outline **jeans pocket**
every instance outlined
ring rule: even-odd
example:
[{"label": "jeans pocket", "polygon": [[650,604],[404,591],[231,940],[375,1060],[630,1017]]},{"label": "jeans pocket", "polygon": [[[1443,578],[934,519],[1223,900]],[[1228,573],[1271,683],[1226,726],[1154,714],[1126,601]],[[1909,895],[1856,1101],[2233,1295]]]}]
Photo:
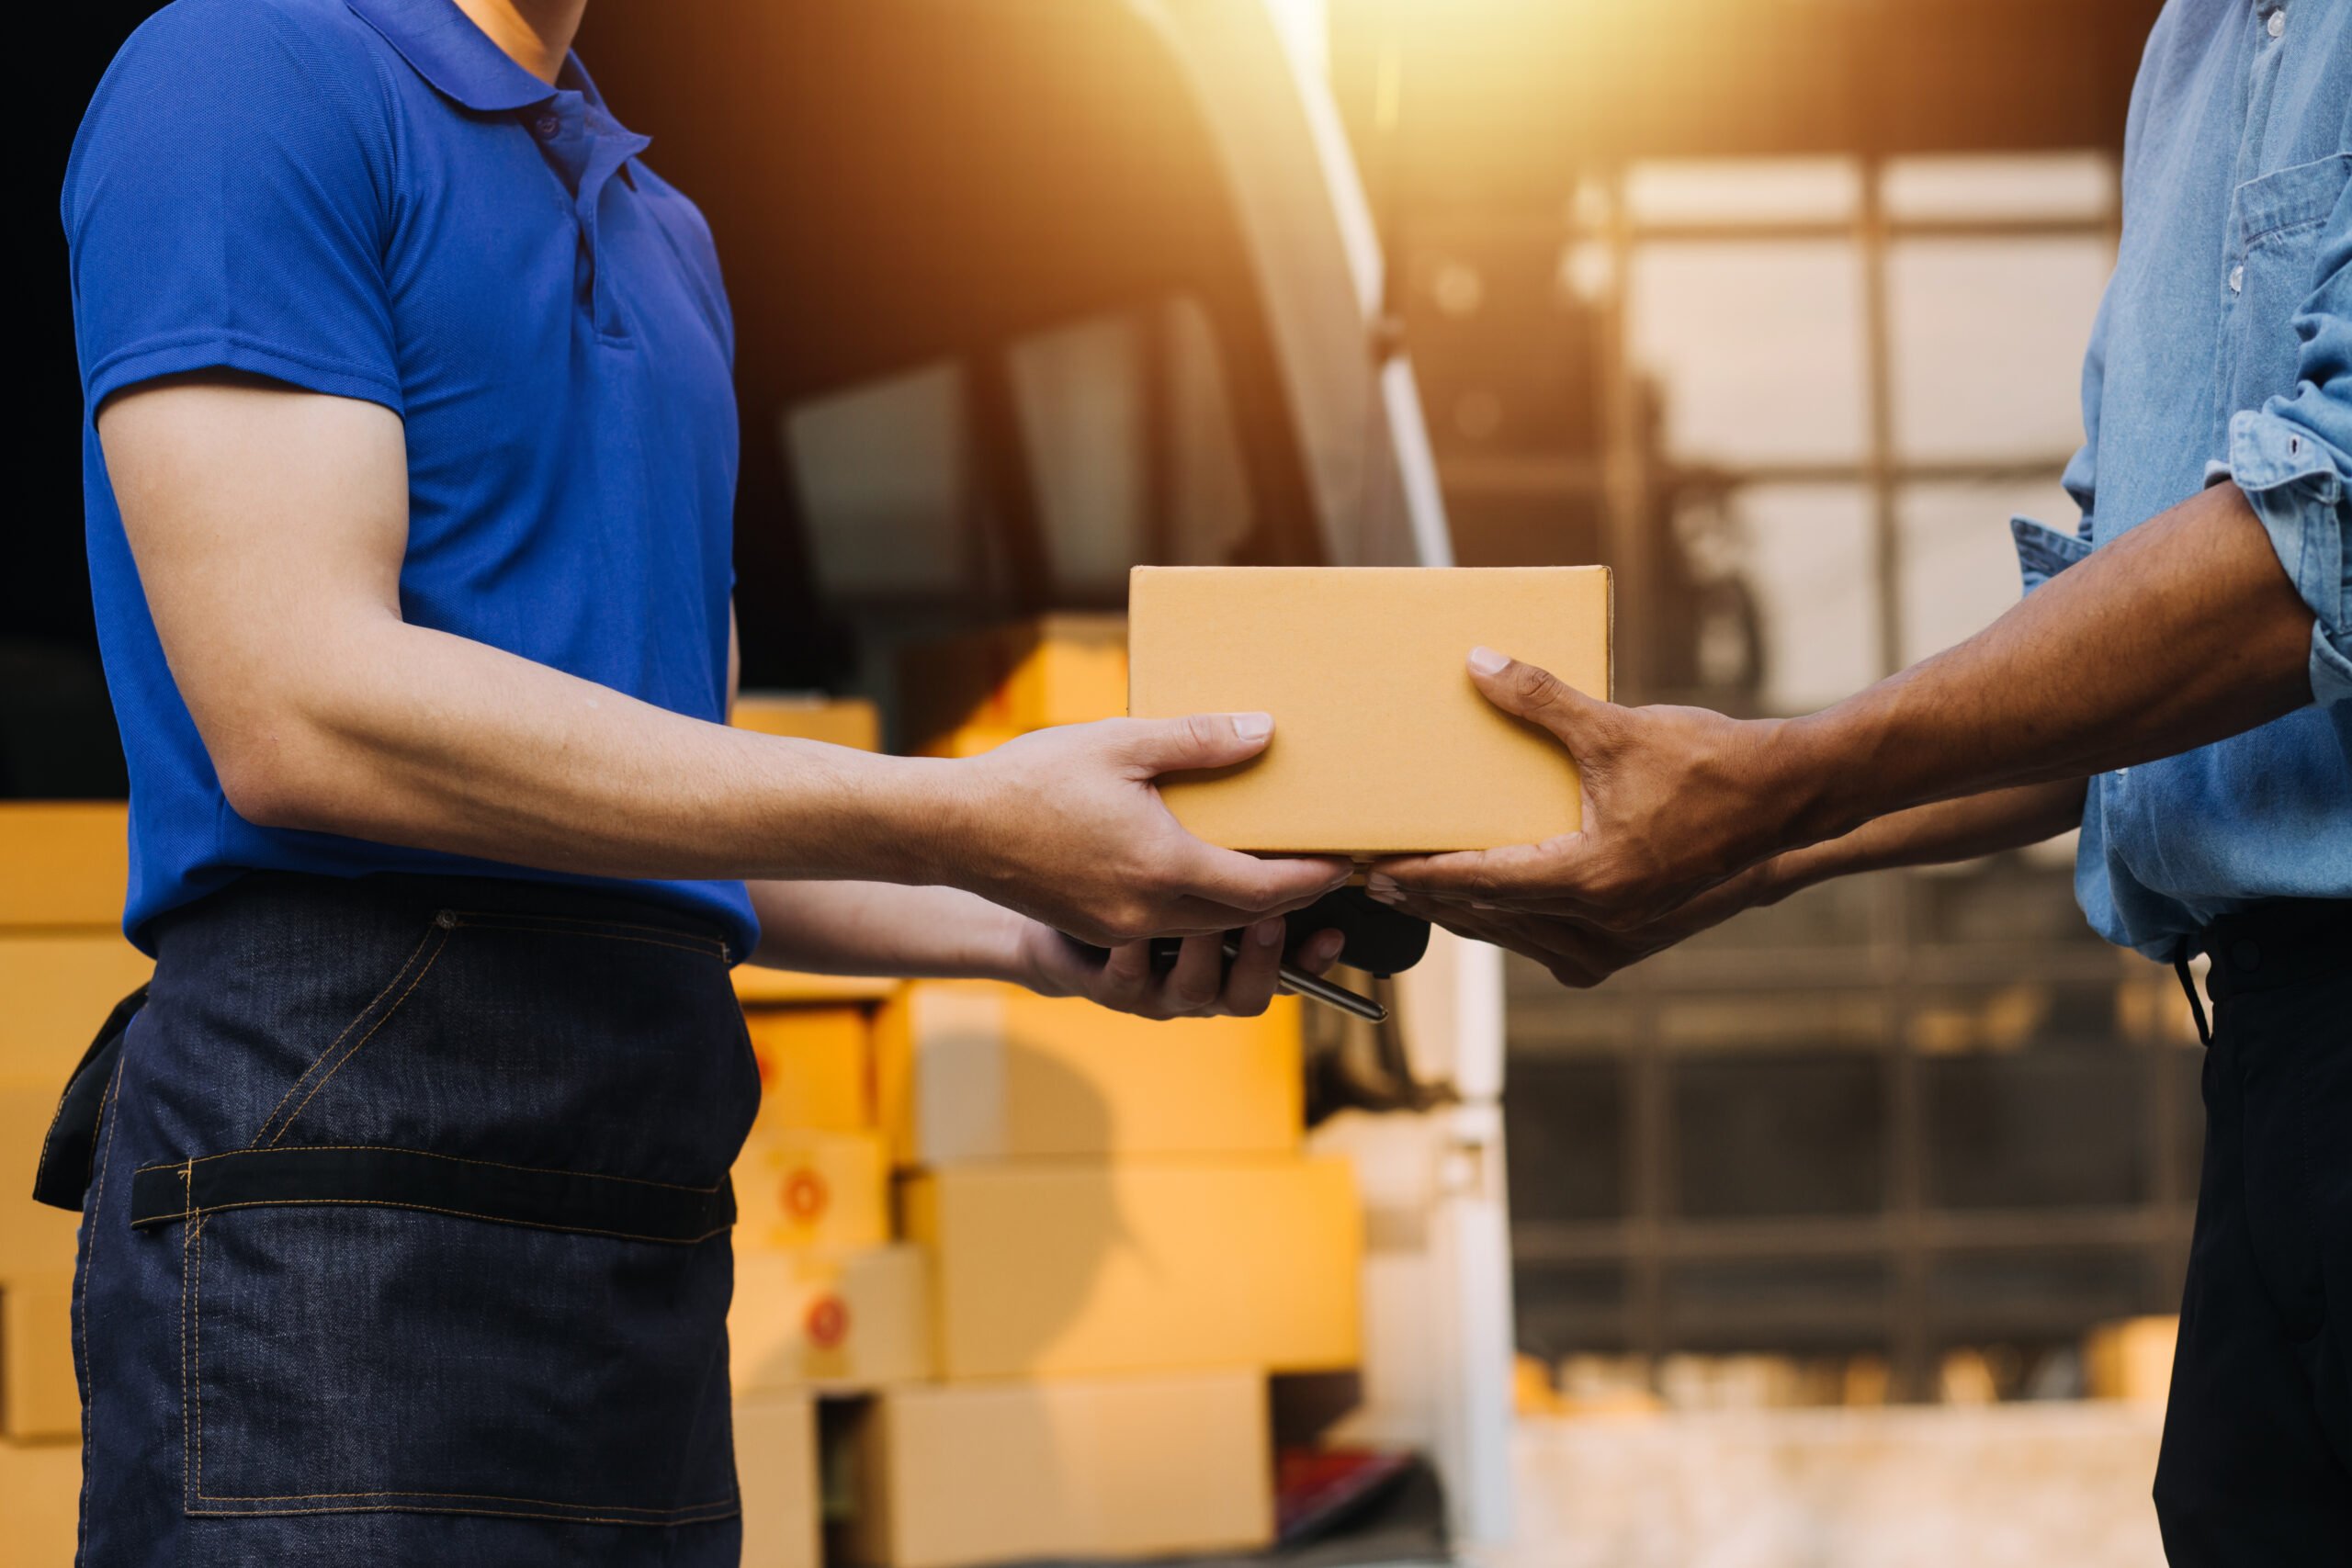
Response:
[{"label": "jeans pocket", "polygon": [[736,1513],[724,1323],[733,1269],[723,1234],[698,1241],[643,1240],[462,1217],[424,1208],[293,1201],[195,1214],[181,1228],[183,1506],[191,1516],[423,1510],[657,1527],[707,1521]]}]

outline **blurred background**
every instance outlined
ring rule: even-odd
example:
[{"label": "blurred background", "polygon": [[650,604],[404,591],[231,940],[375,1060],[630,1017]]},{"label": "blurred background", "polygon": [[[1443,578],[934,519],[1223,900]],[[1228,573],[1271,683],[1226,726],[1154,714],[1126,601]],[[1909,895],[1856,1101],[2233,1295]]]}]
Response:
[{"label": "blurred background", "polygon": [[[2075,520],[2057,476],[2079,439],[2078,362],[2114,252],[2123,111],[2155,0],[1690,0],[1670,8],[1562,0],[705,0],[682,7],[597,0],[579,45],[610,104],[711,219],[738,318],[743,459],[738,553],[746,687],[873,704],[881,744],[956,751],[1086,709],[1007,708],[1001,684],[1041,648],[1099,645],[1136,562],[1581,564],[1615,569],[1619,699],[1801,714],[1969,635],[2018,597],[2007,519]],[[1382,1171],[1415,1163],[1349,1117],[1413,1121],[1483,1162],[1430,1299],[1471,1302],[1439,1335],[1467,1371],[1396,1395],[1419,1416],[1371,1432],[1437,1453],[1453,1530],[1339,1550],[1341,1561],[1474,1547],[1543,1564],[2158,1562],[2146,1495],[2201,1144],[2196,1038],[2171,976],[2097,941],[2073,907],[2070,841],[1949,871],[1855,878],[1750,914],[1593,992],[1564,992],[1531,965],[1461,957],[1455,989],[1497,988],[1497,1072],[1464,1067],[1464,1040],[1354,1043],[1304,1028],[1317,1136],[1360,1161],[1380,1253]],[[125,788],[92,640],[79,524],[78,408],[61,238],[39,201],[17,246],[39,265],[17,520],[0,540],[0,795],[105,801]],[[46,192],[104,62],[149,6],[71,8],[33,150]],[[1518,1357],[1509,1448],[1463,1436],[1496,1408],[1481,1358],[1498,1335]],[[1500,1082],[1498,1135],[1439,1103],[1487,1104]],[[1476,1283],[1484,1225],[1509,1282]]]}]

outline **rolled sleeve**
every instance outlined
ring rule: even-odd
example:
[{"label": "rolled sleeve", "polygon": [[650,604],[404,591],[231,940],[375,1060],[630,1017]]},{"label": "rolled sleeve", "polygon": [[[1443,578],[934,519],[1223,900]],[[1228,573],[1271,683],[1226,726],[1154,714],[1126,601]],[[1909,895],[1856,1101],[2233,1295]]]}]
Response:
[{"label": "rolled sleeve", "polygon": [[2310,671],[2314,702],[2325,707],[2352,695],[2352,617],[2348,617],[2344,551],[2346,473],[2352,466],[2343,452],[2318,436],[2295,412],[2301,398],[2274,400],[2262,411],[2240,412],[2231,422],[2227,475],[2245,493],[2297,592],[2314,615]]},{"label": "rolled sleeve", "polygon": [[2078,534],[2064,533],[2027,516],[2012,516],[2010,527],[2021,570],[2024,592],[2030,595],[2060,572],[2086,558],[2093,551],[2091,542]]}]

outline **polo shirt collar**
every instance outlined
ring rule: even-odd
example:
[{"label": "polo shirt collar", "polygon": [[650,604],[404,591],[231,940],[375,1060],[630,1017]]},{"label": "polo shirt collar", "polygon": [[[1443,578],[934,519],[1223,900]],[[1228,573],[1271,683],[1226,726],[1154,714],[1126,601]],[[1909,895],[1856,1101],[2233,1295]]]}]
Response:
[{"label": "polo shirt collar", "polygon": [[[452,0],[345,0],[351,9],[381,34],[434,88],[469,108],[483,112],[512,111],[553,98],[560,89],[527,72],[491,40]],[[583,84],[587,81],[575,58],[568,56],[564,76]]]}]

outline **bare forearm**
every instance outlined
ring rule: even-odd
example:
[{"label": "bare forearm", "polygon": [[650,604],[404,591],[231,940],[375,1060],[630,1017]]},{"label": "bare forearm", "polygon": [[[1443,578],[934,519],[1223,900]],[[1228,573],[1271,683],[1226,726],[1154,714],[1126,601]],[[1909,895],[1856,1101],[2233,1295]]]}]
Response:
[{"label": "bare forearm", "polygon": [[961,890],[851,882],[754,882],[750,892],[762,926],[762,942],[751,961],[764,965],[826,974],[933,977],[1023,978],[1021,942],[1027,921],[1013,912]]},{"label": "bare forearm", "polygon": [[2008,785],[2072,778],[2177,753],[2266,723],[2312,700],[2307,670],[2313,615],[2297,594],[2241,491],[2227,483],[2211,488],[2068,570],[1976,637],[1813,717],[1791,722],[1781,738],[1807,803],[1792,838],[1821,837],[1907,807]]},{"label": "bare forearm", "polygon": [[559,870],[619,877],[865,878],[924,882],[937,874],[939,838],[955,791],[954,764],[873,756],[845,749],[759,736],[687,718],[495,649],[382,616],[346,617],[322,629],[321,657],[300,671],[286,671],[227,719],[241,730],[211,738],[232,804],[257,821]]},{"label": "bare forearm", "polygon": [[2072,779],[2019,786],[1908,808],[1871,821],[1838,838],[1781,853],[1758,869],[1758,903],[1772,903],[1807,886],[1845,875],[1894,867],[1949,863],[2041,842],[2080,825],[2086,789],[2085,780]]}]

